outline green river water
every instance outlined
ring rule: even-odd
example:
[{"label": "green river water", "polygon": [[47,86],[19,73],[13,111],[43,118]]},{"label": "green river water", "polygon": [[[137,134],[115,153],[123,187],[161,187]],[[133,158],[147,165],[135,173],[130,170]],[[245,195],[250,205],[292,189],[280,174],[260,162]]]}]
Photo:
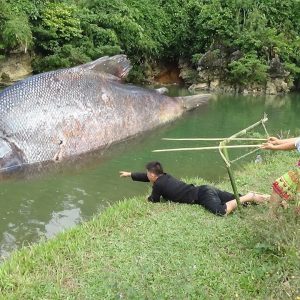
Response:
[{"label": "green river water", "polygon": [[[15,249],[43,238],[51,238],[56,234],[100,213],[108,206],[116,202],[136,195],[147,194],[150,187],[146,184],[133,182],[129,179],[121,179],[118,175],[119,170],[143,170],[146,162],[150,160],[158,160],[162,162],[166,171],[178,177],[203,177],[204,179],[216,181],[226,178],[226,170],[217,150],[209,151],[191,152],[151,153],[153,149],[181,147],[198,147],[218,144],[214,142],[181,142],[161,141],[162,137],[226,137],[246,127],[262,118],[264,111],[268,114],[269,119],[267,126],[269,133],[273,135],[290,130],[290,135],[299,134],[300,96],[296,94],[282,97],[256,97],[234,96],[221,96],[211,100],[209,104],[186,114],[181,118],[165,126],[114,146],[104,152],[100,151],[87,159],[78,160],[66,166],[60,165],[58,169],[47,172],[40,172],[39,175],[21,179],[5,181],[0,183],[0,199],[1,203],[0,222],[0,257],[5,257]],[[178,94],[186,92],[175,88],[171,93]],[[234,156],[239,154],[232,150],[230,154]],[[256,159],[253,154],[248,159]]]}]

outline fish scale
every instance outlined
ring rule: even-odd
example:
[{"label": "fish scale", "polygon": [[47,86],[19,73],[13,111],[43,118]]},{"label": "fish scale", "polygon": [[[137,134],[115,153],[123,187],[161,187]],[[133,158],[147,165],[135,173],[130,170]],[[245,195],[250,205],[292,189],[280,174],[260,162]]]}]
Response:
[{"label": "fish scale", "polygon": [[178,117],[183,113],[184,108],[180,100],[159,94],[155,91],[131,85],[123,84],[118,76],[124,76],[130,71],[129,62],[124,54],[111,57],[105,57],[82,66],[39,74],[19,82],[0,93],[0,170],[4,163],[4,150],[1,153],[1,142],[5,150],[9,144],[12,150],[8,159],[14,158],[13,151],[17,152],[18,161],[24,163],[33,163],[52,160],[59,160],[104,147],[155,127]]}]

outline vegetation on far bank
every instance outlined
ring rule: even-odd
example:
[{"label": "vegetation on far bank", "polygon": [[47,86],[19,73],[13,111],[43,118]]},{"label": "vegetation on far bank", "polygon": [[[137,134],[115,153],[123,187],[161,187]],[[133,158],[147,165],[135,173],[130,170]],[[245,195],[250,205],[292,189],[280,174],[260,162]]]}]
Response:
[{"label": "vegetation on far bank", "polygon": [[[108,54],[126,53],[135,64],[131,77],[142,80],[154,71],[149,67],[161,61],[176,62],[183,60],[210,71],[209,76],[224,78],[231,83],[243,85],[255,83],[262,84],[270,77],[287,77],[290,82],[300,78],[300,2],[296,0],[279,1],[275,0],[241,0],[229,1],[215,0],[211,1],[201,0],[172,0],[168,1],[158,0],[65,0],[61,1],[49,0],[0,0],[0,55],[7,55],[11,52],[22,51],[32,51],[35,55],[33,66],[35,73],[80,64]],[[185,79],[191,82],[196,75],[192,73]]]},{"label": "vegetation on far bank", "polygon": [[[286,211],[281,211],[280,217],[276,219],[269,216],[267,205],[244,207],[242,214],[236,213],[227,217],[219,217],[207,212],[200,206],[166,203],[153,204],[147,202],[145,196],[123,201],[109,208],[101,215],[49,241],[18,251],[0,267],[0,294],[3,299],[294,299],[300,297],[300,233],[299,218],[294,216],[292,206]],[[297,161],[299,155],[291,153],[278,153],[264,159],[263,164],[248,164],[245,170],[236,174],[238,184],[240,191],[256,190],[269,193],[272,180],[284,172]],[[197,178],[186,181],[202,185],[203,180]],[[218,185],[225,189],[230,189],[230,185],[227,181]]]}]

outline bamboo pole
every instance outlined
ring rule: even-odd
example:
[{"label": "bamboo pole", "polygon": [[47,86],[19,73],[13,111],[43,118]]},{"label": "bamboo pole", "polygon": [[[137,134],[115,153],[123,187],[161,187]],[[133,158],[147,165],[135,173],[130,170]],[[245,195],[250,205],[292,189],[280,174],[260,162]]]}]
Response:
[{"label": "bamboo pole", "polygon": [[230,140],[235,138],[241,135],[244,135],[245,134],[250,130],[261,124],[262,124],[265,129],[264,123],[268,121],[268,118],[266,114],[265,113],[263,118],[259,121],[244,129],[239,132],[234,134],[228,138],[224,140],[226,144],[229,140]]},{"label": "bamboo pole", "polygon": [[[229,139],[227,138],[162,138],[162,140],[177,141],[221,141]],[[248,141],[267,141],[267,139],[265,138],[233,138],[230,140]]]},{"label": "bamboo pole", "polygon": [[183,151],[192,151],[205,150],[218,149],[221,156],[225,163],[228,173],[237,204],[238,210],[241,211],[241,204],[238,192],[237,187],[231,167],[231,163],[229,157],[227,149],[236,148],[257,148],[242,156],[232,161],[233,162],[250,154],[258,150],[262,146],[261,144],[249,145],[225,145],[229,142],[235,140],[240,140],[265,141],[268,139],[250,138],[240,138],[238,137],[247,133],[247,132],[261,124],[263,127],[268,138],[269,136],[268,132],[265,125],[268,120],[267,114],[264,114],[263,118],[259,121],[240,131],[234,134],[228,138],[220,139],[222,138],[163,138],[163,140],[182,141],[220,141],[219,146],[204,147],[190,148],[184,148],[164,149],[154,150],[151,152],[160,152]]},{"label": "bamboo pole", "polygon": [[[154,150],[151,152],[165,152],[184,151],[194,151],[205,150],[220,149],[220,146],[207,146],[209,147],[205,147],[187,148],[178,148],[160,149]],[[233,145],[223,146],[222,148],[230,149],[231,148],[259,148],[263,145],[261,144],[257,144],[255,145]]]},{"label": "bamboo pole", "polygon": [[247,133],[250,130],[256,127],[261,124],[266,132],[267,136],[269,136],[264,123],[268,121],[267,115],[265,113],[263,117],[260,121],[259,121],[244,129],[234,134],[227,139],[224,139],[226,140],[220,142],[219,147],[219,152],[226,165],[227,170],[228,172],[232,187],[234,193],[236,198],[237,204],[239,211],[241,210],[241,204],[238,193],[236,184],[233,173],[231,169],[231,166],[229,156],[227,150],[230,147],[225,144],[236,138]]},{"label": "bamboo pole", "polygon": [[263,118],[259,121],[242,130],[237,133],[234,134],[228,138],[223,141],[220,142],[219,147],[219,152],[226,165],[230,167],[230,162],[226,157],[221,149],[221,148],[228,147],[227,145],[226,147],[226,143],[230,142],[230,140],[233,140],[238,137],[245,134],[250,130],[256,127],[261,124],[262,124],[264,128],[266,128],[265,127],[264,123],[268,121],[268,118],[266,114],[264,114]]},{"label": "bamboo pole", "polygon": [[250,155],[254,153],[259,150],[261,149],[258,148],[253,150],[249,152],[248,152],[245,154],[234,159],[230,161],[231,164]]},{"label": "bamboo pole", "polygon": [[[235,181],[232,169],[230,163],[227,164],[226,162],[226,167],[230,180],[235,197],[235,198],[237,202],[237,207],[240,212],[241,212],[241,204],[240,200],[239,195]],[[226,159],[227,162],[229,162],[230,161],[227,149],[224,145],[225,142],[221,142],[220,145],[220,150],[223,154]]]}]

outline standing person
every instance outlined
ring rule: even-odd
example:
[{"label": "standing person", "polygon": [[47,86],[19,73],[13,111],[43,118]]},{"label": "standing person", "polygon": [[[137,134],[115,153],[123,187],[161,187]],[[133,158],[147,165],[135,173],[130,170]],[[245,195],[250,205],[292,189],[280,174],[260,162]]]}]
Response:
[{"label": "standing person", "polygon": [[[300,160],[292,169],[275,180],[273,184],[273,191],[271,195],[270,201],[273,207],[273,209],[275,212],[280,204],[285,207],[287,206],[287,201],[294,200],[300,200]],[[287,139],[279,139],[275,137],[270,137],[267,143],[263,144],[261,148],[271,150],[293,150],[297,149],[300,153],[300,137]]]},{"label": "standing person", "polygon": [[[180,203],[195,204],[201,205],[213,213],[219,215],[227,215],[237,208],[237,203],[234,194],[224,191],[222,191],[214,187],[206,185],[196,186],[191,184],[187,184],[179,180],[164,172],[161,163],[156,161],[147,163],[146,167],[147,173],[142,173],[134,172],[120,171],[120,177],[131,177],[133,181],[150,182],[152,185],[152,193],[147,199],[152,202],[159,202],[161,197],[167,200]],[[254,192],[250,192],[240,197],[241,203],[251,202],[260,203],[267,201],[270,195],[262,195]]]}]

